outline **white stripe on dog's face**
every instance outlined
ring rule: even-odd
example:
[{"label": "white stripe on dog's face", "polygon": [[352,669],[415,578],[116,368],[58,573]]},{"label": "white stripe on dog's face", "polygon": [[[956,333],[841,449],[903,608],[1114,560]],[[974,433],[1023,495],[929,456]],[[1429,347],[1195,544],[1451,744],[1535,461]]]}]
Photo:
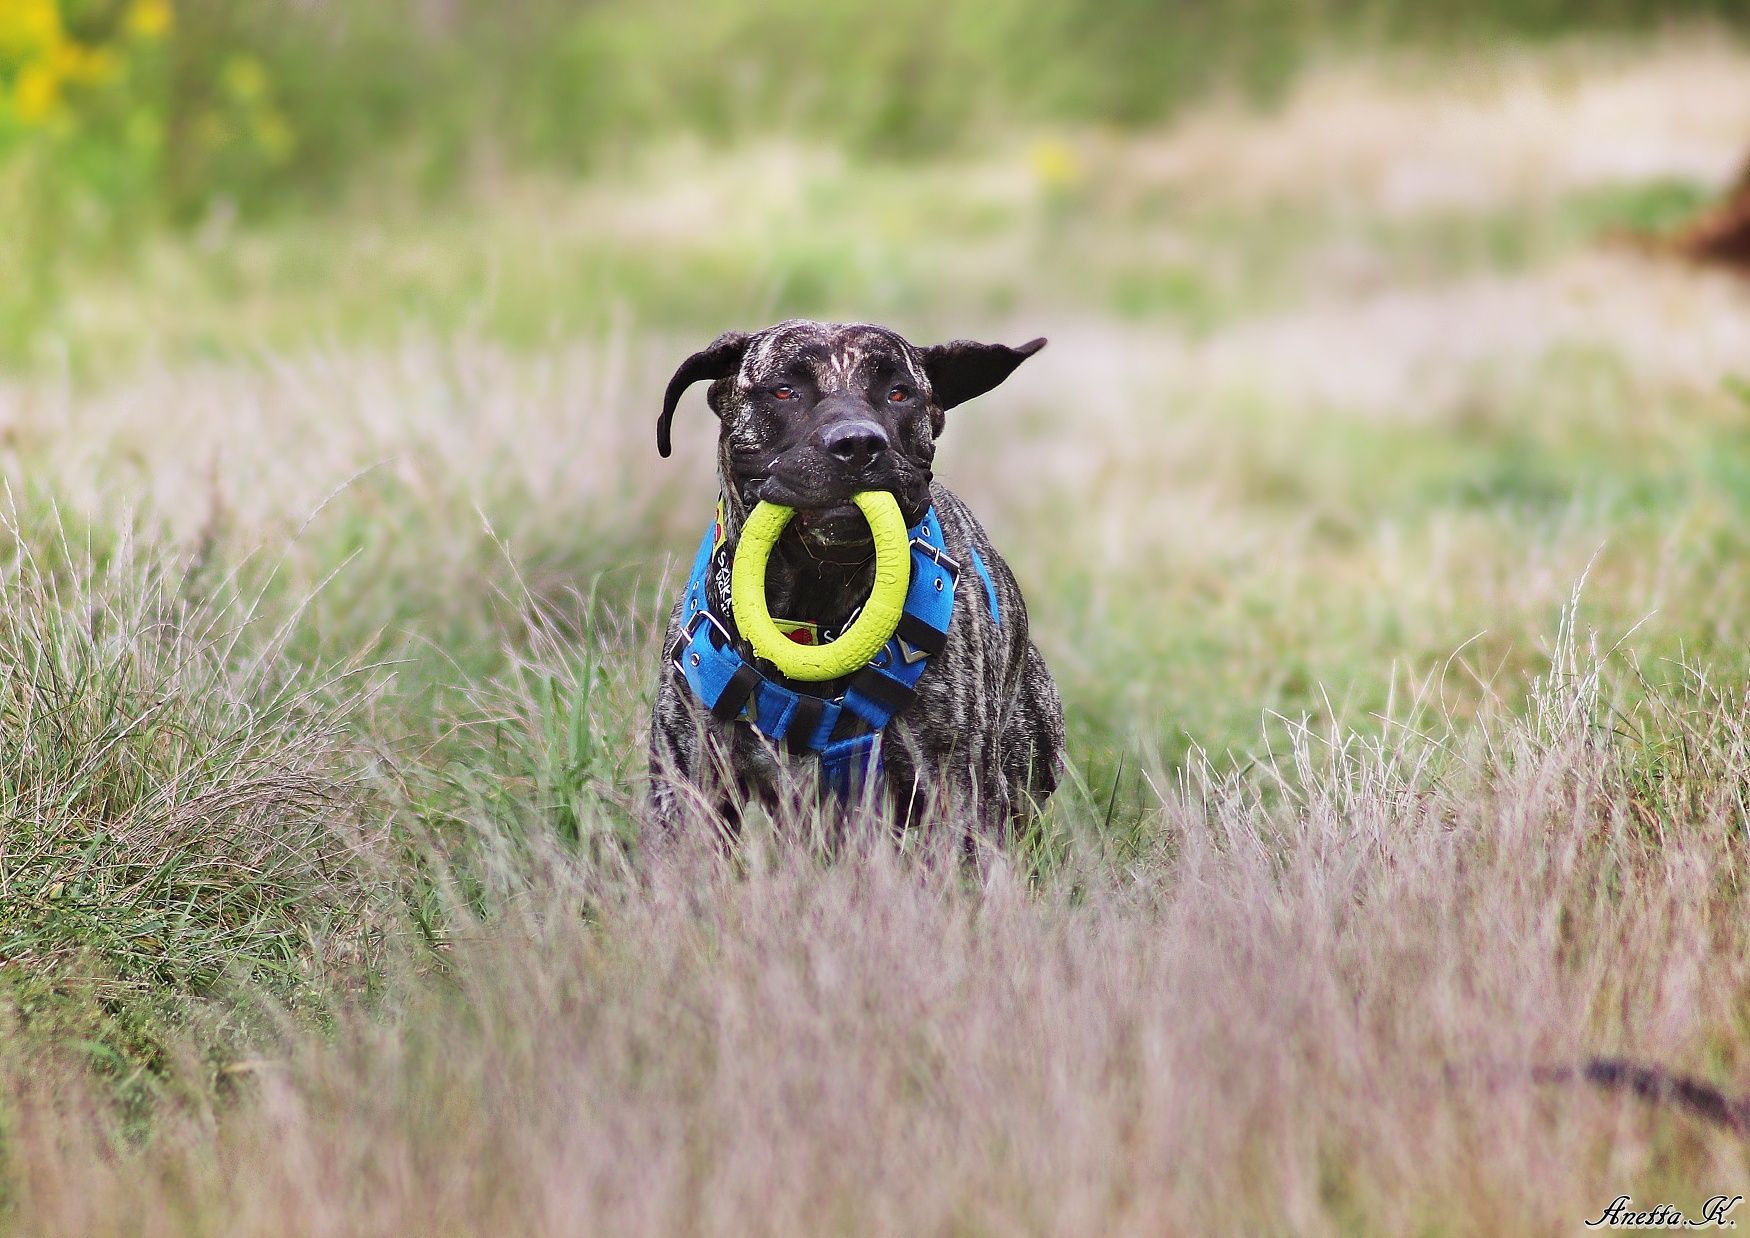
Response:
[{"label": "white stripe on dog's face", "polygon": [[775,387],[806,379],[816,400],[838,394],[869,394],[869,388],[883,370],[902,376],[927,405],[933,396],[918,350],[892,330],[868,323],[839,324],[794,318],[767,328],[755,335],[720,411],[724,422],[727,445],[739,455],[757,454],[761,447],[783,437],[780,417],[756,396]]},{"label": "white stripe on dog's face", "polygon": [[883,362],[904,373],[911,385],[927,398],[931,391],[915,346],[887,328],[865,323],[838,324],[794,318],[760,331],[745,355],[735,384],[739,394],[776,384],[798,363],[808,367],[820,395],[857,390],[873,378],[873,370]]},{"label": "white stripe on dog's face", "polygon": [[749,483],[781,473],[817,475],[835,468],[818,447],[805,446],[824,416],[864,415],[886,431],[895,454],[894,469],[917,485],[927,487],[934,451],[933,396],[921,353],[894,331],[870,323],[828,323],[798,319],[779,323],[755,334],[749,341],[736,375],[719,389],[714,405],[723,423],[719,461],[726,492],[734,496],[746,493]]}]

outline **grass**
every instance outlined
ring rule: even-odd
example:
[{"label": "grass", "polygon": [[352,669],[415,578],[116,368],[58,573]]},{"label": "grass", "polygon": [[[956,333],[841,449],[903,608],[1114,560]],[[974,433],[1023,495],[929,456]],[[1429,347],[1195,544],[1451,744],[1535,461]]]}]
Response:
[{"label": "grass", "polygon": [[[1612,244],[1614,228],[1651,226],[1732,173],[1750,106],[1737,53],[1676,37],[1638,58],[1599,48],[1495,63],[1488,79],[1333,67],[1265,118],[1214,105],[1160,134],[1022,133],[979,160],[882,166],[786,145],[746,153],[657,152],[630,182],[486,181],[462,201],[367,222],[351,211],[158,243],[135,269],[92,263],[0,388],[0,466],[11,488],[0,590],[0,1026],[3,1225],[19,1233],[935,1232],[1256,1232],[1565,1232],[1621,1194],[1690,1208],[1743,1179],[1743,1144],[1674,1110],[1530,1080],[1531,1067],[1615,1052],[1744,1088],[1750,1015],[1744,516],[1750,499],[1743,288]],[[756,820],[741,850],[655,845],[639,830],[642,736],[663,613],[711,496],[711,419],[691,400],[667,464],[651,450],[656,397],[674,361],[719,328],[813,310],[890,319],[914,336],[1053,337],[1006,388],[952,413],[938,468],[980,513],[1019,574],[1070,716],[1072,776],[1043,819],[982,879],[927,830],[901,841],[864,829],[830,852],[809,819]]]}]

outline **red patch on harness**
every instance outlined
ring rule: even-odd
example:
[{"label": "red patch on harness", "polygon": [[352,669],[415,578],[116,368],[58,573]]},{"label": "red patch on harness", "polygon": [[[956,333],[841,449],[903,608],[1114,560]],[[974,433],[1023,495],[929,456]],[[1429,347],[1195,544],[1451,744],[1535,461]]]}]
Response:
[{"label": "red patch on harness", "polygon": [[819,643],[817,626],[806,622],[775,619],[774,622],[784,636],[791,641],[800,645],[813,646]]}]

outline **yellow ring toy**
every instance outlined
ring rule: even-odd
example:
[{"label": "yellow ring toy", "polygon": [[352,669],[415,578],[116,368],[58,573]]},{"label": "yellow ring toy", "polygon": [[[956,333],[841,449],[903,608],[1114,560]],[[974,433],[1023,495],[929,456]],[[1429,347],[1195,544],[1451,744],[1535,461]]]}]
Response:
[{"label": "yellow ring toy", "polygon": [[759,657],[764,658],[790,679],[817,683],[850,674],[868,664],[893,635],[903,613],[910,573],[909,532],[895,498],[886,491],[863,491],[852,498],[869,523],[875,550],[874,585],[856,621],[836,639],[824,645],[808,646],[791,641],[780,632],[770,616],[766,595],[766,573],[771,550],[793,514],[792,508],[761,501],[743,526],[732,564],[731,597],[736,625]]}]

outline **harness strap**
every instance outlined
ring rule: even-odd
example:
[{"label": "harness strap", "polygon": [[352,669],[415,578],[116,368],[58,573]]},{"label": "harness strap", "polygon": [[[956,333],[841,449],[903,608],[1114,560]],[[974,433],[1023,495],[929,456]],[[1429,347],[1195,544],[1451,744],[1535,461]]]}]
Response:
[{"label": "harness strap", "polygon": [[853,675],[846,695],[847,703],[866,701],[873,704],[876,710],[884,713],[888,719],[899,712],[916,695],[913,686],[885,674],[870,665]]},{"label": "harness strap", "polygon": [[711,709],[713,715],[723,722],[733,721],[739,716],[761,680],[761,675],[744,661],[734,669]]},{"label": "harness strap", "polygon": [[997,592],[990,572],[982,556],[976,547],[969,547],[973,565],[983,584],[988,606],[993,622],[1001,627],[1001,616]]},{"label": "harness strap", "polygon": [[812,750],[815,731],[824,713],[826,702],[820,698],[809,695],[799,695],[794,712],[787,725],[786,742],[789,751],[794,755],[800,755]]},{"label": "harness strap", "polygon": [[[932,626],[912,613],[902,613],[894,635],[910,649],[902,651],[902,657],[910,661],[939,654],[946,648],[946,633]],[[916,657],[909,651],[916,651]]]},{"label": "harness strap", "polygon": [[[930,658],[945,650],[960,567],[946,552],[943,532],[933,506],[911,530],[911,573],[904,610],[893,635],[869,663],[853,675],[840,697],[828,699],[799,692],[765,675],[738,651],[733,636],[711,610],[707,583],[719,537],[719,522],[706,531],[683,593],[679,635],[670,653],[673,668],[717,720],[745,722],[795,755],[818,753],[823,782],[843,799],[858,795],[868,779],[881,775],[881,738],[886,725],[911,702]],[[996,591],[983,558],[973,549],[973,563],[982,580],[993,621],[1000,623]]]},{"label": "harness strap", "polygon": [[881,731],[833,742],[822,749],[820,754],[822,782],[842,801],[849,801],[861,795],[871,777],[879,777],[881,770],[880,752]]}]

